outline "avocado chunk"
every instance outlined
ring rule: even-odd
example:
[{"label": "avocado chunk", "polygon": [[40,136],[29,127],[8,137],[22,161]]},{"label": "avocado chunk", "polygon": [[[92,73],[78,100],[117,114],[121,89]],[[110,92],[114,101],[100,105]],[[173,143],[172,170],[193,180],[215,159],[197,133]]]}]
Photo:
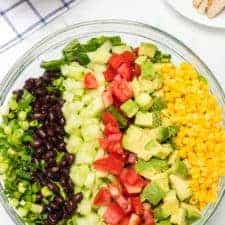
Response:
[{"label": "avocado chunk", "polygon": [[165,220],[170,216],[167,211],[163,210],[160,204],[159,206],[154,209],[154,218],[158,221],[163,221]]},{"label": "avocado chunk", "polygon": [[161,189],[166,193],[169,191],[169,180],[167,172],[165,172],[163,173],[157,174],[151,178],[151,181],[153,181],[158,184]]},{"label": "avocado chunk", "polygon": [[156,72],[154,66],[154,65],[150,60],[146,60],[142,62],[140,66],[141,66],[141,78],[146,78],[152,80],[156,77]]},{"label": "avocado chunk", "polygon": [[152,81],[148,79],[134,78],[131,84],[134,95],[136,97],[141,93],[145,93],[150,94],[154,92],[154,86]]},{"label": "avocado chunk", "polygon": [[172,186],[176,191],[178,197],[180,201],[183,201],[191,197],[192,194],[187,180],[185,180],[182,178],[176,175],[170,175],[170,181]]},{"label": "avocado chunk", "polygon": [[153,100],[151,96],[147,93],[143,93],[145,92],[141,93],[135,97],[135,101],[141,110],[145,111],[149,110],[152,106],[153,104]]},{"label": "avocado chunk", "polygon": [[196,207],[192,205],[182,202],[181,205],[182,208],[187,210],[187,216],[188,220],[190,220],[192,222],[201,218],[201,214],[200,210]]},{"label": "avocado chunk", "polygon": [[140,111],[136,114],[135,121],[134,123],[139,126],[144,127],[152,127],[153,125],[153,113],[147,112],[140,112]]},{"label": "avocado chunk", "polygon": [[170,190],[166,195],[163,201],[164,201],[161,207],[163,212],[165,213],[163,214],[170,215],[175,214],[179,208],[179,202],[176,196],[176,194],[175,190]]},{"label": "avocado chunk", "polygon": [[165,221],[161,221],[157,223],[155,224],[157,225],[172,225],[169,220],[163,220]]},{"label": "avocado chunk", "polygon": [[157,48],[154,44],[150,43],[141,43],[140,48],[139,46],[138,54],[141,55],[147,56],[151,58],[153,58],[157,50]]},{"label": "avocado chunk", "polygon": [[145,149],[151,152],[151,155],[158,158],[162,159],[166,159],[171,152],[173,151],[171,145],[169,144],[161,144],[156,141],[156,140],[152,140],[150,141],[145,145]]},{"label": "avocado chunk", "polygon": [[118,54],[124,53],[122,52],[126,51],[132,51],[131,47],[127,45],[124,44],[124,45],[113,46],[112,48],[112,52]]},{"label": "avocado chunk", "polygon": [[95,51],[91,52],[88,52],[87,54],[90,59],[92,63],[101,64],[106,64],[108,61],[111,55],[110,51],[112,47],[112,46],[111,42],[107,41]]},{"label": "avocado chunk", "polygon": [[158,135],[157,139],[160,143],[164,143],[165,142],[172,137],[173,137],[177,134],[178,130],[179,129],[175,126],[162,126],[158,128]]},{"label": "avocado chunk", "polygon": [[150,184],[145,187],[141,195],[141,197],[143,200],[147,200],[148,201],[153,205],[155,206],[156,205],[162,200],[165,195],[164,191],[163,191],[157,183],[153,182],[150,183]]},{"label": "avocado chunk", "polygon": [[131,152],[136,153],[138,157],[147,161],[148,160],[152,157],[152,155],[150,151],[145,149],[145,145],[151,140],[153,139],[155,135],[153,131],[149,129],[145,129],[132,125],[127,129],[127,130],[124,136],[123,134],[122,144],[125,149]]},{"label": "avocado chunk", "polygon": [[176,213],[171,215],[170,221],[172,224],[181,225],[187,225],[186,216],[186,210],[182,208],[179,208]]},{"label": "avocado chunk", "polygon": [[177,175],[183,178],[187,178],[188,174],[188,170],[187,167],[184,162],[179,159],[176,159],[173,165],[172,166],[172,172]]},{"label": "avocado chunk", "polygon": [[156,174],[159,174],[167,170],[168,169],[168,165],[166,161],[164,160],[162,160],[153,158],[148,161],[141,160],[139,159],[135,166],[136,171],[144,177],[148,179],[152,179]]},{"label": "avocado chunk", "polygon": [[138,106],[135,101],[134,101],[130,99],[124,103],[120,106],[120,108],[125,115],[129,118],[132,118],[138,111]]}]

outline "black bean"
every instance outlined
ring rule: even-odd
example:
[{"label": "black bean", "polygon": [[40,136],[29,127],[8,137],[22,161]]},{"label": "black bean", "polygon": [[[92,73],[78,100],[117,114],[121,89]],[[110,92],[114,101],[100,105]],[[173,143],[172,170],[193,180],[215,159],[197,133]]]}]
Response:
[{"label": "black bean", "polygon": [[37,138],[35,138],[32,143],[32,146],[36,148],[40,147],[42,144],[42,143],[41,139]]},{"label": "black bean", "polygon": [[39,128],[37,131],[38,135],[42,138],[46,138],[47,135],[46,134],[44,130],[45,129]]}]

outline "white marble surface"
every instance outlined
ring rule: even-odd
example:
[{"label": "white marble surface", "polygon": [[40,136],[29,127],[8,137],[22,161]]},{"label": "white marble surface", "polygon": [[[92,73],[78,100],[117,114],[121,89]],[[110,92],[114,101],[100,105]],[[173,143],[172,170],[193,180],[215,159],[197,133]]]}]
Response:
[{"label": "white marble surface", "polygon": [[[214,73],[224,89],[225,87],[225,30],[218,30],[198,25],[191,22],[183,18],[175,12],[166,4],[164,0],[82,0],[73,10],[58,18],[52,23],[45,28],[35,33],[25,41],[6,52],[0,55],[0,60],[1,64],[0,69],[0,78],[2,78],[15,61],[21,55],[35,43],[49,33],[66,25],[82,21],[107,18],[116,19],[126,19],[143,22],[157,27],[168,32],[184,42],[189,47],[205,62]],[[207,224],[208,225],[225,225],[225,197],[216,212]],[[12,225],[14,224],[0,205],[0,225]]]}]

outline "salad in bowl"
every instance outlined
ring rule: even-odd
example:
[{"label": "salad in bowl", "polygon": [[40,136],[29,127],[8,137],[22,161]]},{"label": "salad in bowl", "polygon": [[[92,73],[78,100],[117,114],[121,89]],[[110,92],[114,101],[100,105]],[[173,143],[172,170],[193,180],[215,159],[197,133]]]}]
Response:
[{"label": "salad in bowl", "polygon": [[205,78],[191,64],[186,62],[175,64],[170,54],[161,51],[159,47],[151,42],[141,42],[134,46],[129,45],[119,36],[96,36],[84,42],[74,39],[65,45],[59,58],[41,62],[40,66],[43,70],[43,74],[37,78],[29,77],[19,89],[15,89],[3,111],[0,132],[0,169],[4,194],[24,224],[70,225],[187,225],[200,221],[205,208],[216,201],[219,188],[219,183],[225,172],[224,166],[225,158],[224,148],[225,140],[225,131],[222,125],[222,111]]}]

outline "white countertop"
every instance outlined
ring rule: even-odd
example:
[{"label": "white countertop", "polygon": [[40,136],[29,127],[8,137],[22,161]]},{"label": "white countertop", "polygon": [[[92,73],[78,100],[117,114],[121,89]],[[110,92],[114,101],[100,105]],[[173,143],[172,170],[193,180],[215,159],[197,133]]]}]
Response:
[{"label": "white countertop", "polygon": [[[66,25],[87,20],[100,19],[126,19],[143,22],[157,27],[168,32],[180,40],[194,51],[208,66],[212,70],[224,89],[225,89],[225,30],[220,30],[209,28],[195,24],[182,17],[175,12],[162,0],[85,0],[81,0],[79,4],[73,9],[57,19],[46,27],[33,34],[25,41],[0,55],[0,60],[1,64],[0,71],[0,79],[5,75],[9,68],[13,65],[17,58],[21,55],[36,42],[48,34]],[[208,225],[225,225],[225,197],[216,212],[207,224]],[[12,225],[14,224],[0,205],[0,225]]]}]

